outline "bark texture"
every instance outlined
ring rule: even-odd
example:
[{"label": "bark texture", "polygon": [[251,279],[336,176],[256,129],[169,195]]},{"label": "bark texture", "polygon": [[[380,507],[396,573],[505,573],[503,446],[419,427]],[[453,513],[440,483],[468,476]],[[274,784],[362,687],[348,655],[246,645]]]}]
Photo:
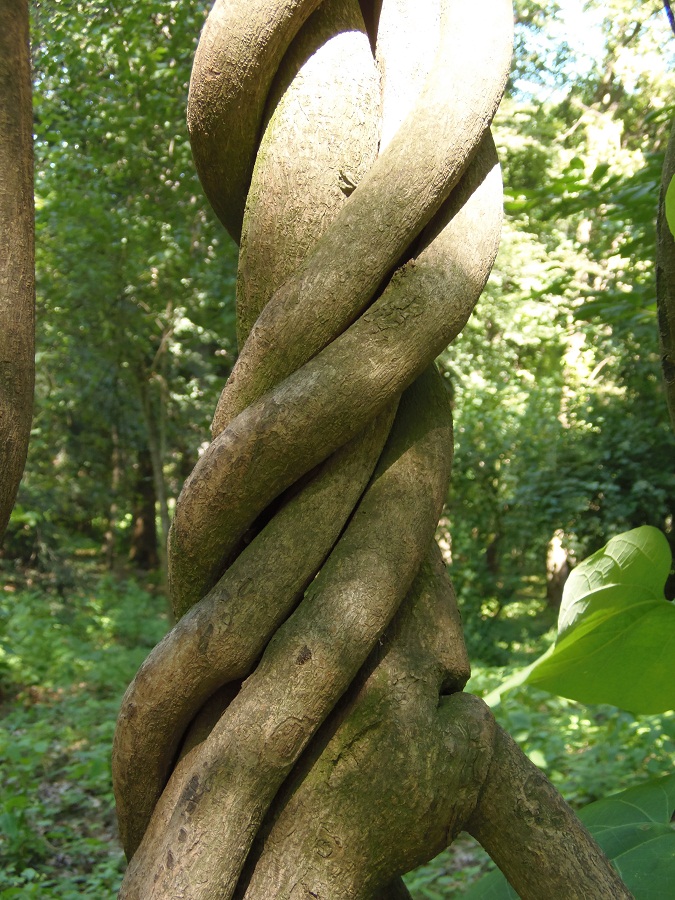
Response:
[{"label": "bark texture", "polygon": [[[217,0],[203,33],[192,76],[189,121],[195,156],[209,198],[225,225],[241,242],[237,294],[240,358],[217,406],[210,443],[180,494],[170,536],[170,583],[177,624],[143,664],[124,698],[115,737],[113,775],[122,840],[130,861],[121,898],[388,900],[410,897],[399,876],[444,849],[469,820],[483,828],[482,796],[499,797],[502,761],[509,774],[523,762],[516,747],[505,755],[493,717],[482,702],[462,692],[470,668],[454,594],[433,537],[448,487],[453,449],[449,399],[433,358],[461,331],[480,295],[496,255],[501,225],[501,179],[489,128],[509,69],[512,15],[509,0],[491,0],[481,16],[467,0],[429,0],[421,8],[407,0],[359,3],[355,0]],[[599,879],[617,880],[587,835],[578,834]],[[541,801],[556,822],[574,818],[546,782]],[[557,835],[549,827],[539,847],[556,852]]]},{"label": "bark texture", "polygon": [[539,900],[543,897],[563,897],[567,900],[629,900],[632,896],[582,824],[537,767],[526,758],[508,734],[498,727],[496,731],[493,757],[477,810],[467,824],[467,830],[478,839],[504,873],[522,900]]},{"label": "bark texture", "polygon": [[657,261],[656,273],[658,316],[662,369],[666,392],[666,398],[672,427],[675,431],[675,241],[666,220],[665,211],[665,194],[675,173],[675,125],[673,126],[664,161],[657,227]]},{"label": "bark texture", "polygon": [[0,382],[0,543],[4,534],[25,464],[32,417],[34,377],[34,243],[33,154],[28,0],[0,0]]}]

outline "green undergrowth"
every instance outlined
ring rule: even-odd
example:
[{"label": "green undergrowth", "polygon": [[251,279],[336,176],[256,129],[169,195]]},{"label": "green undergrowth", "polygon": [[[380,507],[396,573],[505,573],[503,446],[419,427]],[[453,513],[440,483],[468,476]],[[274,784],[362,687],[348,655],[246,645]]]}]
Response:
[{"label": "green undergrowth", "polygon": [[83,569],[68,590],[49,582],[18,583],[0,573],[0,783],[0,898],[100,898],[113,896],[121,879],[123,860],[116,834],[110,771],[110,750],[116,716],[122,693],[143,658],[166,630],[165,601],[132,580],[121,580]]},{"label": "green undergrowth", "polygon": [[[0,894],[0,898],[101,898],[114,896],[121,879],[123,860],[116,835],[110,774],[110,749],[117,710],[123,693],[136,668],[167,627],[165,602],[151,584],[103,575],[93,566],[81,567],[65,580],[14,578],[0,570]],[[637,718],[610,707],[587,707],[524,687],[506,694],[495,712],[501,724],[509,730],[535,763],[543,767],[571,802],[578,806],[670,770],[675,746],[675,718],[672,714]],[[442,900],[458,896],[489,867],[489,860],[469,837],[462,835],[449,851],[405,878],[415,900]],[[476,667],[470,689],[482,695],[496,687],[507,670]],[[540,652],[545,644],[534,641],[528,652]]]}]

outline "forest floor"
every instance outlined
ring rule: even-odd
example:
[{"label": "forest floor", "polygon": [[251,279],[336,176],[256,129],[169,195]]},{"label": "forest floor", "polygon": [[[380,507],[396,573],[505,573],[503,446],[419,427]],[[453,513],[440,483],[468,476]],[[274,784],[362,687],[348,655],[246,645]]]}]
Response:
[{"label": "forest floor", "polygon": [[[93,559],[57,566],[48,576],[0,568],[0,784],[0,898],[96,899],[115,895],[125,865],[117,838],[110,773],[110,750],[117,712],[123,692],[141,662],[169,627],[166,603],[152,579],[104,574]],[[577,806],[671,769],[675,743],[675,714],[638,718],[610,707],[589,708],[536,691],[521,689],[505,696],[495,713],[536,764],[545,769],[571,803]],[[491,865],[483,850],[463,834],[447,852],[405,878],[415,900],[445,900],[459,896]],[[476,667],[470,688],[480,694],[499,684],[505,669]]]}]

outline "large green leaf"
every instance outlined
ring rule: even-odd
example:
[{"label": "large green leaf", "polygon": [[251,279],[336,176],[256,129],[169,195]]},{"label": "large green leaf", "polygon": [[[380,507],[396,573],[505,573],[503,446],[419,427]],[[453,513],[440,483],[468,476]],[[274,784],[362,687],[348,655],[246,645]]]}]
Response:
[{"label": "large green leaf", "polygon": [[468,900],[518,900],[518,895],[509,884],[506,879],[498,869],[484,876],[478,881],[466,892],[462,895]]},{"label": "large green leaf", "polygon": [[660,824],[670,825],[672,815],[675,808],[675,775],[669,775],[639,785],[585,806],[580,813],[580,817],[587,827],[595,829],[635,824]]},{"label": "large green leaf", "polygon": [[[636,900],[659,900],[672,896],[675,883],[675,833],[670,822],[675,808],[675,774],[633,788],[585,807],[579,815],[619,873]],[[517,895],[500,872],[496,871],[482,878],[464,895],[469,900],[513,900]]]},{"label": "large green leaf", "polygon": [[666,219],[671,233],[675,238],[675,176],[671,180],[666,192],[665,201],[665,209]]},{"label": "large green leaf", "polygon": [[558,625],[558,636],[554,650],[536,663],[527,676],[527,683],[584,703],[609,703],[635,713],[658,713],[675,708],[675,607],[664,598],[663,588],[671,566],[670,550],[664,535],[655,528],[644,526],[614,538],[602,549],[587,559],[573,571],[565,587]]}]

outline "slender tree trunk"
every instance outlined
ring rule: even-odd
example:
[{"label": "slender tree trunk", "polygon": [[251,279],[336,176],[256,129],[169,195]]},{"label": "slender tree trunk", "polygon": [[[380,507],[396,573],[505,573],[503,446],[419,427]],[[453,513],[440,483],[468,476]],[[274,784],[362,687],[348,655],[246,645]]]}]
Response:
[{"label": "slender tree trunk", "polygon": [[25,464],[32,417],[34,378],[34,221],[31,85],[28,0],[0,0],[0,542],[4,534]]},{"label": "slender tree trunk", "polygon": [[546,601],[549,608],[559,610],[562,600],[564,587],[571,570],[570,559],[567,551],[563,546],[564,532],[558,529],[552,537],[547,546],[546,565]]},{"label": "slender tree trunk", "polygon": [[156,521],[156,501],[152,461],[148,448],[143,448],[139,451],[133,514],[133,526],[129,556],[129,561],[139,568],[145,570],[156,569],[159,564]]},{"label": "slender tree trunk", "polygon": [[108,517],[108,527],[104,536],[103,550],[107,567],[110,571],[114,568],[116,557],[118,502],[121,473],[119,434],[117,428],[113,426],[111,434],[112,445],[111,458],[111,478],[110,482],[111,492],[111,499]]},{"label": "slender tree trunk", "polygon": [[154,491],[159,510],[160,532],[158,538],[159,561],[163,584],[166,586],[168,582],[167,542],[171,523],[170,518],[164,470],[165,449],[164,408],[164,397],[161,388],[159,400],[154,396],[156,385],[146,382],[141,385],[141,397],[147,435],[147,448],[151,463]]}]

